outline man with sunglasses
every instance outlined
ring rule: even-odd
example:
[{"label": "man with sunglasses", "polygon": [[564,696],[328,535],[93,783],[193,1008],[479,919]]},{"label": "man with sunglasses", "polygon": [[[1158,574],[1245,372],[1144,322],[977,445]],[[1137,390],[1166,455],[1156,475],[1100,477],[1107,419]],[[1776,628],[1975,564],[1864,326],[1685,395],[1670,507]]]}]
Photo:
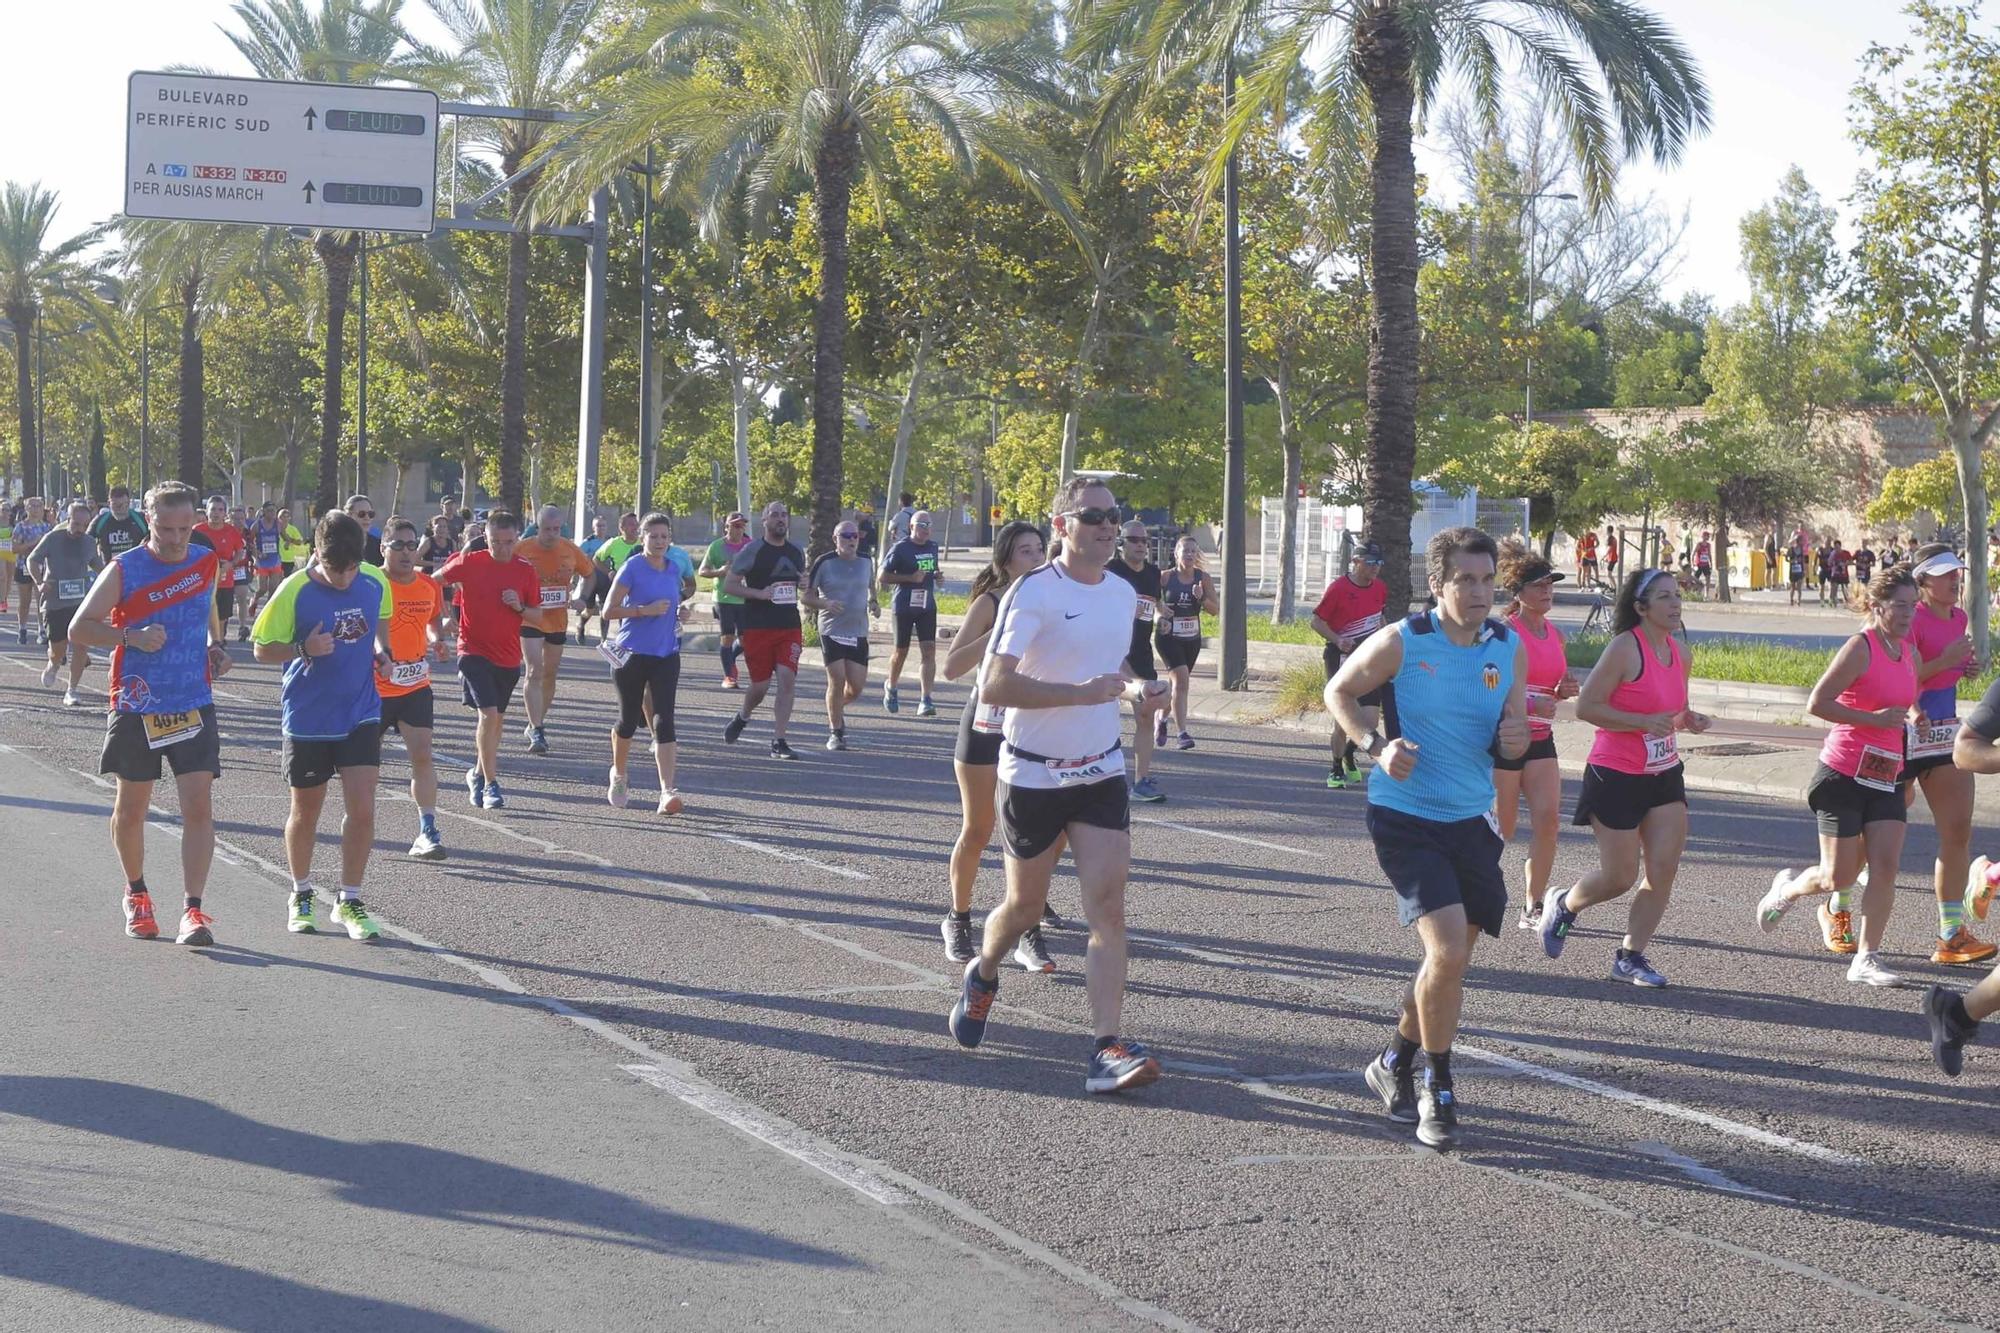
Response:
[{"label": "man with sunglasses", "polygon": [[899,712],[898,685],[912,635],[919,641],[921,693],[917,716],[928,717],[937,715],[933,699],[937,621],[936,598],[940,550],[931,537],[932,515],[921,510],[911,512],[908,536],[893,544],[883,566],[881,582],[894,587],[895,646],[889,661],[883,705],[891,713]]},{"label": "man with sunglasses", "polygon": [[346,505],[347,513],[359,523],[364,533],[364,562],[381,568],[383,556],[380,528],[374,525],[375,512],[372,502],[368,496],[361,494],[352,495]]},{"label": "man with sunglasses", "polygon": [[845,707],[859,698],[865,689],[868,664],[870,621],[881,612],[873,564],[859,555],[860,531],[856,519],[841,520],[835,531],[835,550],[821,554],[811,565],[806,585],[819,603],[817,626],[827,675],[826,704],[829,728],[827,750],[846,751]]},{"label": "man with sunglasses", "polygon": [[1117,544],[1119,520],[1115,499],[1101,481],[1078,476],[1059,489],[1052,521],[1063,549],[1052,561],[1014,581],[1003,598],[980,670],[980,700],[1006,709],[998,770],[1000,818],[1007,888],[1005,900],[986,920],[980,954],[970,962],[947,1028],[964,1048],[980,1044],[999,984],[999,968],[1024,933],[1040,921],[1056,859],[1067,836],[1090,932],[1084,976],[1095,1038],[1084,1085],[1089,1093],[1109,1093],[1154,1082],[1161,1064],[1143,1045],[1120,1034],[1127,965],[1124,903],[1131,847],[1119,701],[1141,704],[1141,726],[1166,697],[1165,683],[1127,680],[1121,671],[1136,613],[1131,585],[1105,574]]},{"label": "man with sunglasses", "polygon": [[724,534],[710,543],[698,572],[700,577],[713,580],[712,596],[719,629],[724,688],[733,690],[740,687],[736,666],[740,652],[739,637],[743,623],[744,599],[729,594],[725,587],[728,570],[736,555],[750,544],[747,516],[740,512],[733,512],[726,517]]},{"label": "man with sunglasses", "polygon": [[[1147,682],[1159,680],[1153,647],[1153,632],[1158,619],[1163,580],[1162,570],[1149,558],[1150,536],[1145,522],[1135,519],[1122,526],[1120,538],[1120,557],[1111,561],[1106,570],[1134,587],[1136,599],[1131,641],[1124,668],[1129,678]],[[1151,758],[1157,745],[1164,744],[1166,715],[1162,710],[1154,726],[1146,726],[1135,705],[1135,719],[1140,723],[1135,730],[1133,799],[1148,803],[1164,801],[1165,793],[1150,775]]]}]

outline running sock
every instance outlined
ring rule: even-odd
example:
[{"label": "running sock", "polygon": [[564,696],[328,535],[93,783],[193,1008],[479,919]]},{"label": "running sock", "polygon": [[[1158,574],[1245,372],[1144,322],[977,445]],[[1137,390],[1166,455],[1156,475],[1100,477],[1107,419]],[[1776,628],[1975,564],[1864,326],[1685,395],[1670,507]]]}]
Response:
[{"label": "running sock", "polygon": [[202,899],[198,896],[186,896],[184,900],[185,909],[189,911],[195,911],[200,909],[202,904]]},{"label": "running sock", "polygon": [[361,894],[358,886],[341,885],[338,892],[338,902],[359,901]]},{"label": "running sock", "polygon": [[1833,892],[1828,910],[1834,912],[1849,912],[1851,908],[1851,889],[1840,889]]},{"label": "running sock", "polygon": [[1450,1050],[1441,1053],[1425,1051],[1428,1068],[1427,1080],[1430,1086],[1440,1089],[1449,1089],[1453,1086],[1450,1068]]},{"label": "running sock", "polygon": [[314,891],[314,886],[309,879],[299,878],[293,878],[292,885],[294,895],[311,896]]},{"label": "running sock", "polygon": [[1954,993],[1950,996],[1945,1014],[1948,1026],[1954,1035],[1969,1039],[1977,1035],[1979,1022],[1971,1018],[1964,1005],[1962,995]]},{"label": "running sock", "polygon": [[1964,927],[1965,908],[1962,901],[1938,902],[1939,921],[1939,939],[1948,941]]},{"label": "running sock", "polygon": [[1414,1070],[1416,1055],[1420,1048],[1419,1042],[1403,1037],[1399,1032],[1394,1041],[1385,1049],[1381,1058],[1384,1067],[1399,1073],[1408,1073]]},{"label": "running sock", "polygon": [[138,878],[128,881],[128,894],[136,896],[148,894],[149,891],[142,876]]},{"label": "running sock", "polygon": [[969,909],[968,911],[954,911],[952,914],[953,918],[960,923],[969,924],[971,917],[971,913]]},{"label": "running sock", "polygon": [[420,828],[426,830],[434,830],[436,819],[435,810],[420,808]]}]

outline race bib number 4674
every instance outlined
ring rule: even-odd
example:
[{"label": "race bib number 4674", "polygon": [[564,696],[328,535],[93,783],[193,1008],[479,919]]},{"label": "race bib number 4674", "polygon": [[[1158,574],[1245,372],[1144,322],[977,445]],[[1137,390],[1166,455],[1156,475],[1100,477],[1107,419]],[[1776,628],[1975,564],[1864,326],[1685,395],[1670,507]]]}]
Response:
[{"label": "race bib number 4674", "polygon": [[172,713],[142,715],[148,746],[152,750],[165,749],[200,734],[204,725],[201,713],[197,710]]}]

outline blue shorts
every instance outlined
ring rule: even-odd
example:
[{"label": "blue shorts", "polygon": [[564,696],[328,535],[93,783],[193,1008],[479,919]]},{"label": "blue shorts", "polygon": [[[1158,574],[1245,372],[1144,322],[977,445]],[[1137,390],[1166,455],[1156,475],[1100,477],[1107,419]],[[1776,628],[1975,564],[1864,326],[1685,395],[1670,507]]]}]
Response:
[{"label": "blue shorts", "polygon": [[458,669],[465,706],[476,710],[495,709],[505,714],[521,675],[521,667],[500,667],[484,657],[464,653],[458,660]]},{"label": "blue shorts", "polygon": [[1501,933],[1507,909],[1507,890],[1500,859],[1505,844],[1483,815],[1450,822],[1427,820],[1370,802],[1365,816],[1378,861],[1399,897],[1399,918],[1406,927],[1422,916],[1456,904],[1463,907],[1469,921],[1497,939]]}]

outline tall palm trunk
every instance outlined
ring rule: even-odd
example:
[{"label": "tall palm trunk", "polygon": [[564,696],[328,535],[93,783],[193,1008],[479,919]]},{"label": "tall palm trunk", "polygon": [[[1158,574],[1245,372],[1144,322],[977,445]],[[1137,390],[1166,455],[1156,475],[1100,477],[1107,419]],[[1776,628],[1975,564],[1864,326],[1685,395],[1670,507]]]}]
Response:
[{"label": "tall palm trunk", "polygon": [[7,305],[5,314],[13,325],[17,384],[17,415],[20,445],[20,472],[24,495],[36,494],[35,480],[40,474],[40,456],[35,430],[34,387],[32,363],[34,330],[38,312],[34,304],[23,302]]},{"label": "tall palm trunk", "polygon": [[176,472],[177,478],[198,491],[204,490],[205,428],[205,397],[204,352],[198,321],[199,283],[191,281],[182,284],[179,371],[179,422]]},{"label": "tall palm trunk", "polygon": [[338,469],[344,399],[344,331],[360,237],[355,232],[338,239],[331,233],[321,232],[314,245],[326,273],[327,295],[322,406],[315,513],[307,516],[308,522],[339,505]]},{"label": "tall palm trunk", "polygon": [[848,222],[854,177],[858,161],[858,130],[851,120],[844,119],[825,133],[816,155],[814,177],[821,264],[820,288],[815,316],[813,395],[814,431],[811,470],[810,554],[833,549],[833,532],[839,518],[843,491],[844,350],[847,321]]},{"label": "tall palm trunk", "polygon": [[89,465],[89,493],[92,498],[102,501],[108,499],[106,440],[101,406],[93,402],[93,419]]},{"label": "tall palm trunk", "polygon": [[1370,243],[1371,311],[1366,420],[1368,468],[1366,490],[1370,535],[1383,546],[1390,615],[1400,616],[1409,603],[1412,582],[1410,539],[1419,365],[1419,328],[1416,297],[1418,270],[1416,176],[1412,145],[1413,102],[1411,45],[1393,4],[1378,2],[1357,27],[1356,56],[1372,107],[1376,134],[1371,170],[1373,209]]},{"label": "tall palm trunk", "polygon": [[[530,237],[520,229],[509,235],[501,403],[502,415],[499,483],[501,504],[519,513],[524,511],[525,495],[523,467],[527,446],[526,397],[526,352]],[[526,226],[529,180],[525,179],[510,186],[510,214],[517,229]],[[518,152],[503,160],[503,170],[510,175],[520,167]]]},{"label": "tall palm trunk", "polygon": [[1273,624],[1289,623],[1294,617],[1298,575],[1297,560],[1300,489],[1303,471],[1302,442],[1298,428],[1292,386],[1292,369],[1289,361],[1281,359],[1270,382],[1275,395],[1279,416],[1279,434],[1283,458],[1284,481],[1278,579],[1272,614]]}]

